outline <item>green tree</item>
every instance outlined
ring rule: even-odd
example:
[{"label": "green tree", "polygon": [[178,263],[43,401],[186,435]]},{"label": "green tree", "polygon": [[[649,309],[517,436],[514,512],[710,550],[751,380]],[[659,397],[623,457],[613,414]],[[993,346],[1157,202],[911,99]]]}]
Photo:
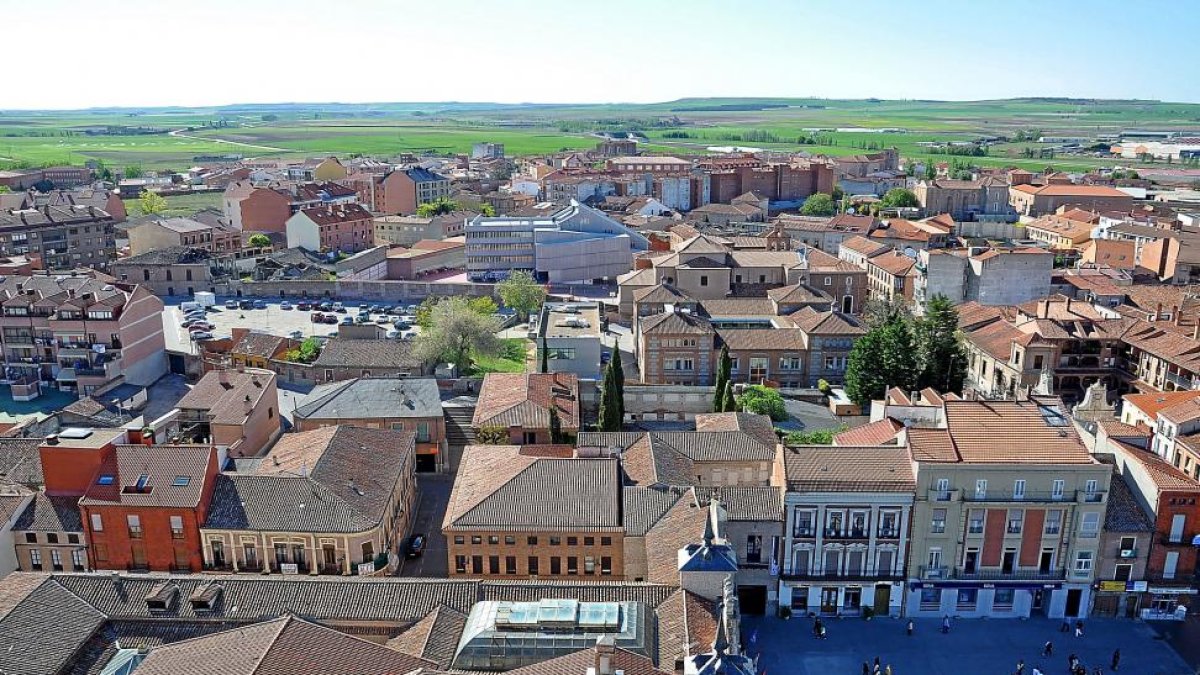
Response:
[{"label": "green tree", "polygon": [[139,165],[132,165],[124,168],[122,174],[124,178],[131,179],[144,177],[144,170]]},{"label": "green tree", "polygon": [[866,407],[873,400],[881,398],[888,387],[896,386],[906,391],[911,390],[916,384],[919,371],[917,352],[908,319],[901,315],[896,315],[884,324],[871,328],[855,342],[850,354],[845,378],[847,396],[860,405]]},{"label": "green tree", "polygon": [[492,316],[486,316],[474,311],[465,297],[457,296],[436,303],[430,311],[430,326],[418,335],[414,345],[417,356],[428,365],[443,361],[455,364],[460,374],[467,374],[473,362],[473,356],[496,356],[501,350],[501,342],[496,334],[499,330],[499,322]]},{"label": "green tree", "polygon": [[552,405],[549,411],[549,422],[550,442],[553,444],[558,444],[563,442],[563,437],[561,420],[556,407]]},{"label": "green tree", "polygon": [[618,343],[614,348],[609,366],[612,368],[615,384],[616,382],[618,396],[617,397],[621,419],[624,419],[624,400],[623,396],[624,392],[624,376],[622,360]]},{"label": "green tree", "polygon": [[471,309],[477,313],[486,316],[492,316],[496,314],[498,310],[498,306],[491,296],[479,296],[469,300],[468,304]]},{"label": "green tree", "polygon": [[844,426],[837,429],[820,429],[809,431],[796,431],[788,432],[785,437],[784,443],[789,446],[804,445],[831,445],[835,435],[846,429]]},{"label": "green tree", "polygon": [[919,207],[920,203],[915,194],[911,191],[904,188],[894,188],[885,193],[878,205],[883,209],[890,208]]},{"label": "green tree", "polygon": [[479,213],[486,217],[495,217],[496,213],[495,208],[490,204],[484,203],[479,205]]},{"label": "green tree", "polygon": [[806,199],[803,206],[800,211],[801,215],[814,216],[833,216],[836,212],[836,206],[831,196],[824,193],[816,193]]},{"label": "green tree", "polygon": [[599,413],[598,424],[600,431],[620,431],[622,427],[622,419],[620,411],[619,392],[611,360],[604,372]]},{"label": "green tree", "polygon": [[925,180],[930,181],[937,179],[937,171],[935,162],[931,159],[926,159],[924,166],[924,176]]},{"label": "green tree", "polygon": [[475,439],[477,443],[487,445],[502,445],[507,443],[509,439],[507,428],[496,426],[490,426],[488,427],[482,427],[476,431]]},{"label": "green tree", "polygon": [[144,215],[157,215],[165,212],[168,206],[167,200],[156,192],[147,190],[142,192],[139,198],[139,205],[141,210]]},{"label": "green tree", "polygon": [[528,271],[518,270],[513,272],[505,279],[497,284],[496,291],[504,305],[516,311],[523,322],[528,320],[529,316],[541,306],[546,296],[545,288],[536,282]]},{"label": "green tree", "polygon": [[432,316],[433,308],[439,303],[440,299],[433,296],[427,296],[418,307],[414,317],[414,323],[424,329],[428,329],[432,324]]},{"label": "green tree", "polygon": [[270,238],[264,234],[253,234],[247,241],[248,245],[253,248],[266,248],[271,246]]},{"label": "green tree", "polygon": [[540,372],[543,373],[549,373],[548,360],[548,348],[547,339],[545,335],[542,336],[541,345]]},{"label": "green tree", "polygon": [[920,374],[917,385],[921,388],[932,387],[938,391],[960,393],[966,376],[967,354],[958,337],[958,312],[946,296],[938,294],[929,301],[924,315],[915,321],[913,330],[920,353]]},{"label": "green tree", "polygon": [[731,370],[731,360],[728,350],[727,345],[723,345],[719,357],[716,378],[714,384],[714,394],[712,408],[714,412],[722,412],[724,409],[725,385],[730,382]]},{"label": "green tree", "polygon": [[724,386],[720,409],[715,412],[737,412],[738,408],[736,399],[733,390],[733,383],[727,380]]},{"label": "green tree", "polygon": [[436,200],[422,204],[417,207],[417,215],[424,218],[429,218],[454,212],[459,209],[459,205],[454,201],[446,197],[438,197]]},{"label": "green tree", "polygon": [[11,193],[12,191],[10,187],[2,185],[0,185],[0,194]]},{"label": "green tree", "polygon": [[321,349],[321,342],[314,337],[311,337],[304,340],[298,347],[285,352],[284,357],[286,361],[297,363],[311,363],[319,357]]},{"label": "green tree", "polygon": [[774,389],[761,385],[752,385],[745,388],[742,395],[737,402],[738,406],[744,411],[757,414],[767,415],[773,420],[778,421],[788,419],[783,398],[779,392]]}]

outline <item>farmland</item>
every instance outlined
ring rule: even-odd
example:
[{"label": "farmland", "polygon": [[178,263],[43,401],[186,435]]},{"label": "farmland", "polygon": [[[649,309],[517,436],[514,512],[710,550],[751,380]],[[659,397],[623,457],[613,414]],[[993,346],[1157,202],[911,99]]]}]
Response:
[{"label": "farmland", "polygon": [[[251,105],[203,109],[106,110],[58,112],[0,111],[0,168],[82,163],[91,158],[115,167],[137,165],[147,169],[184,168],[198,155],[236,153],[248,156],[294,158],[326,154],[392,156],[400,153],[441,154],[468,152],[475,141],[503,142],[510,155],[540,154],[592,147],[603,130],[644,134],[646,152],[706,153],[708,147],[729,145],[833,155],[853,154],[895,145],[907,159],[949,159],[928,144],[969,143],[985,138],[1011,139],[1016,133],[1093,138],[1131,128],[1200,132],[1200,105],[1156,102],[1041,99],[963,102],[795,99],[761,99],[686,99],[658,104],[552,105],[448,104],[307,104]],[[969,157],[971,163],[1075,170],[1114,164],[1108,156],[1080,154],[1043,159],[1027,158],[1029,143],[1003,142],[992,143],[984,157]]]}]

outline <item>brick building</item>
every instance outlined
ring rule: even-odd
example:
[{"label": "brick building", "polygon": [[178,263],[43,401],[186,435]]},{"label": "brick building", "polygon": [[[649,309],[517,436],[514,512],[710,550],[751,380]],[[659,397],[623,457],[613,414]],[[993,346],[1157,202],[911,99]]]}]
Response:
[{"label": "brick building", "polygon": [[374,245],[374,225],[371,214],[361,205],[355,203],[315,207],[298,211],[286,220],[287,244],[289,248],[298,247],[313,251],[330,251],[357,252]]},{"label": "brick building", "polygon": [[481,387],[472,422],[473,429],[502,429],[511,444],[548,444],[552,442],[550,430],[550,414],[552,409],[558,414],[562,433],[573,434],[580,429],[579,392],[578,377],[572,373],[487,373]]},{"label": "brick building", "polygon": [[223,369],[209,372],[177,403],[178,415],[178,434],[195,442],[211,443],[219,449],[222,457],[251,457],[259,455],[282,433],[281,417],[276,409],[278,402],[275,373],[268,370],[248,368],[234,371]]},{"label": "brick building", "polygon": [[0,211],[0,256],[26,255],[39,259],[44,270],[67,270],[82,267],[104,269],[115,256],[114,220],[108,213],[90,206],[65,205],[17,210]]}]

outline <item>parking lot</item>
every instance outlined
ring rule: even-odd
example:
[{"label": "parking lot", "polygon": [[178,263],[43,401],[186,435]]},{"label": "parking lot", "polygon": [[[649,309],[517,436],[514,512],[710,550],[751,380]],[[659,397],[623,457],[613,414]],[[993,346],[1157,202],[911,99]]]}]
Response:
[{"label": "parking lot", "polygon": [[[217,304],[206,312],[206,320],[216,327],[211,331],[217,338],[230,336],[233,328],[237,327],[284,336],[297,334],[301,337],[337,335],[339,325],[311,322],[312,310],[282,309],[280,301],[265,301],[265,308],[229,309],[224,304],[227,299],[220,299]],[[196,354],[196,345],[190,338],[188,329],[181,326],[183,315],[178,302],[167,306],[164,315],[164,330],[167,349]],[[348,301],[346,313],[334,313],[340,323],[346,317],[355,318],[361,303]],[[373,324],[383,314],[373,313],[371,317]]]}]

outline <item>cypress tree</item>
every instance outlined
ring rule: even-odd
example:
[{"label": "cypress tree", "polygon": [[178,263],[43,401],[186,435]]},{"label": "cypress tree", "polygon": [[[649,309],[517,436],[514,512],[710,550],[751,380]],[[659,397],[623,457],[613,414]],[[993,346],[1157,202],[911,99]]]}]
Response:
[{"label": "cypress tree", "polygon": [[563,439],[561,424],[561,420],[556,407],[551,407],[549,414],[549,426],[551,443],[556,444],[561,443]]},{"label": "cypress tree", "polygon": [[728,350],[727,345],[723,345],[719,357],[715,382],[714,383],[714,395],[712,408],[714,412],[724,412],[725,394],[726,385],[729,384],[731,376],[731,360]]},{"label": "cypress tree", "polygon": [[549,373],[548,364],[548,349],[546,336],[542,335],[541,348],[540,373]]},{"label": "cypress tree", "polygon": [[737,412],[737,405],[733,390],[732,382],[726,381],[722,397],[722,404],[719,410],[721,412]]},{"label": "cypress tree", "polygon": [[619,412],[619,419],[623,420],[625,411],[624,406],[623,390],[624,386],[624,376],[619,343],[615,345],[609,365],[613,372],[617,392],[616,401]]},{"label": "cypress tree", "polygon": [[609,366],[605,369],[602,387],[599,415],[599,426],[601,431],[620,431],[622,427],[622,419],[620,411],[619,398],[614,372],[610,362]]}]

